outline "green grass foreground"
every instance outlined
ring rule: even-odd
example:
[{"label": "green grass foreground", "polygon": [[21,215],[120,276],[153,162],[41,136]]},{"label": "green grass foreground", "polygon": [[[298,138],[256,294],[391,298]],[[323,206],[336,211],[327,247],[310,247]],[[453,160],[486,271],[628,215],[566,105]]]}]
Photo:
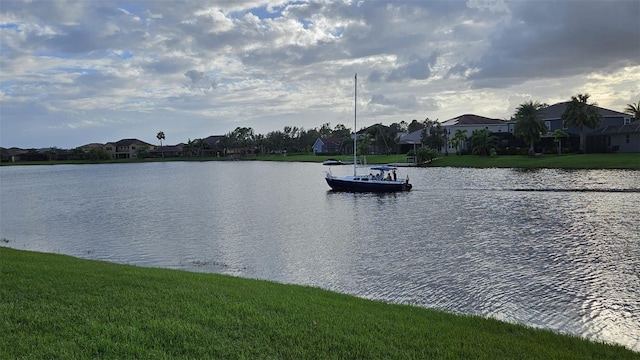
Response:
[{"label": "green grass foreground", "polygon": [[138,267],[78,259],[62,255],[37,253],[0,247],[0,352],[3,358],[143,358],[156,359],[179,358],[319,359],[637,359],[640,355],[623,347],[591,342],[582,339],[471,316],[460,316],[422,308],[376,302],[314,288],[218,275]]}]

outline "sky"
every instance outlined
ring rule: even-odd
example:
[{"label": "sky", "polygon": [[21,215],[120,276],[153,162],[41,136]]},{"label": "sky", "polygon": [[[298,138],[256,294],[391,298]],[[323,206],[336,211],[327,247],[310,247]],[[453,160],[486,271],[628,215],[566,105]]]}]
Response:
[{"label": "sky", "polygon": [[235,0],[231,1],[179,0],[147,1],[0,1],[0,146],[27,148],[73,148],[90,143],[104,143],[132,137],[157,145],[156,133],[164,131],[166,145],[232,132],[236,127],[251,127],[258,135],[280,130],[287,126],[310,129],[341,124],[353,129],[354,109],[354,77],[357,72],[357,127],[427,119],[444,121],[467,113],[509,120],[518,105],[530,100],[551,104],[569,100],[571,96],[587,92],[598,106],[622,112],[626,105],[640,100],[640,0],[610,0],[510,1],[506,0],[388,1],[284,1]]}]

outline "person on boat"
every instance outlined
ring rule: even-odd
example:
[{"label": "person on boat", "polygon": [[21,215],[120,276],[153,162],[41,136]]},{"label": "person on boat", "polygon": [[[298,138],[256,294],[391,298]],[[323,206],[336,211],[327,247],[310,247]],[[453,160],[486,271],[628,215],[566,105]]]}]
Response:
[{"label": "person on boat", "polygon": [[395,168],[393,171],[393,181],[396,181],[397,180],[397,176]]},{"label": "person on boat", "polygon": [[386,179],[387,181],[391,181],[392,180],[392,176],[391,173],[388,173]]}]

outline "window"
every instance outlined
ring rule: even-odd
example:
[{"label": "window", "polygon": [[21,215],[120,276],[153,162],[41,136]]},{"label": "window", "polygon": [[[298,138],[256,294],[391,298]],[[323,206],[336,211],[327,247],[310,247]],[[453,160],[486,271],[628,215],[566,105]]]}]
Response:
[{"label": "window", "polygon": [[631,120],[630,118],[626,117],[624,119],[624,125],[626,125],[630,124]]},{"label": "window", "polygon": [[545,121],[545,126],[547,127],[548,131],[551,131],[551,121]]}]

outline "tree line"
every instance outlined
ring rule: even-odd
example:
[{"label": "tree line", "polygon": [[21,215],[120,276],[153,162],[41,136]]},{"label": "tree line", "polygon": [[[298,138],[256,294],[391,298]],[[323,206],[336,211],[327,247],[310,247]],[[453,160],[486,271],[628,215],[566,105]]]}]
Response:
[{"label": "tree line", "polygon": [[[318,128],[307,129],[294,126],[286,126],[281,130],[272,131],[266,134],[257,134],[252,127],[239,127],[219,138],[215,144],[211,144],[203,138],[197,139],[189,139],[183,148],[183,157],[198,156],[226,155],[230,153],[241,154],[257,154],[262,155],[278,153],[310,153],[314,144],[318,138],[333,138],[340,139],[342,146],[338,149],[340,153],[349,153],[352,149],[352,129],[342,124],[338,124],[332,127],[330,123],[326,123]],[[410,132],[420,129],[433,122],[428,119],[421,122],[414,119],[409,123],[403,121],[386,126],[378,124],[372,126],[367,129],[360,129],[358,138],[360,143],[358,152],[375,147],[379,152],[388,154],[395,153],[399,138],[398,133]]]},{"label": "tree line", "polygon": [[[336,138],[341,140],[340,154],[352,154],[352,129],[341,123],[333,127],[329,122],[318,128],[306,129],[293,126],[286,126],[281,130],[272,131],[265,135],[256,133],[251,127],[239,127],[221,137],[216,144],[209,144],[203,139],[188,140],[184,147],[183,156],[197,156],[228,155],[229,150],[234,153],[263,155],[277,153],[310,153],[313,145],[318,138]],[[392,154],[398,151],[399,134],[412,132],[422,129],[420,149],[426,148],[416,155],[428,161],[444,148],[446,153],[450,144],[461,155],[463,147],[469,153],[483,155],[491,155],[500,150],[499,139],[488,130],[476,130],[469,134],[458,128],[454,134],[449,134],[438,121],[427,118],[423,121],[413,120],[409,122],[403,121],[386,126],[379,124],[358,130],[358,153],[364,155],[372,151],[379,154]],[[518,106],[511,120],[515,122],[513,136],[528,146],[528,154],[534,155],[534,146],[548,130],[541,118],[541,111],[549,105],[535,101],[528,101]],[[579,150],[585,153],[586,135],[584,128],[594,129],[602,120],[594,104],[589,102],[590,94],[579,94],[572,97],[562,117],[566,127],[575,127],[581,130]],[[637,119],[640,115],[640,101],[636,104],[629,104],[624,111],[632,115]],[[557,130],[552,134],[560,152],[562,147],[562,139],[569,135],[561,130]]]},{"label": "tree line", "polygon": [[[353,154],[352,129],[340,123],[332,127],[330,123],[326,123],[318,128],[307,129],[294,126],[286,126],[281,130],[272,131],[266,134],[257,134],[252,127],[238,127],[225,135],[218,137],[215,143],[207,142],[204,138],[189,140],[184,145],[180,155],[184,157],[199,157],[255,154],[262,155],[278,153],[311,153],[313,145],[318,138],[336,138],[341,140],[341,146],[338,150],[338,154]],[[492,155],[501,150],[500,139],[488,130],[476,130],[469,134],[464,130],[456,129],[455,134],[449,134],[438,121],[427,118],[423,121],[413,120],[409,122],[403,121],[386,126],[378,124],[358,130],[358,155],[364,155],[374,152],[380,154],[393,154],[398,152],[399,133],[410,133],[422,129],[419,147],[414,155],[413,149],[407,154],[417,156],[420,161],[429,161],[437,156],[438,152],[447,152],[450,144],[457,154],[469,153],[481,155]],[[527,153],[534,155],[534,147],[548,130],[541,118],[541,112],[549,105],[535,101],[528,101],[518,106],[511,120],[515,122],[513,136],[529,147]],[[601,119],[595,104],[589,102],[590,94],[579,94],[572,97],[562,117],[566,127],[575,127],[581,130],[579,151],[585,152],[586,136],[585,128],[593,129],[599,124]],[[87,152],[77,148],[70,151],[68,158],[100,160],[110,158],[102,148],[94,148]],[[57,148],[53,148],[46,154],[38,153],[33,149],[30,154],[39,160],[55,160],[59,152]],[[557,129],[552,135],[560,153],[562,148],[562,139],[568,137],[568,133]],[[640,101],[635,104],[628,104],[624,111],[638,119],[640,115]],[[160,155],[164,157],[163,142],[165,134],[162,130],[155,134],[160,143]],[[138,152],[138,158],[154,156],[149,149],[141,147]]]}]

